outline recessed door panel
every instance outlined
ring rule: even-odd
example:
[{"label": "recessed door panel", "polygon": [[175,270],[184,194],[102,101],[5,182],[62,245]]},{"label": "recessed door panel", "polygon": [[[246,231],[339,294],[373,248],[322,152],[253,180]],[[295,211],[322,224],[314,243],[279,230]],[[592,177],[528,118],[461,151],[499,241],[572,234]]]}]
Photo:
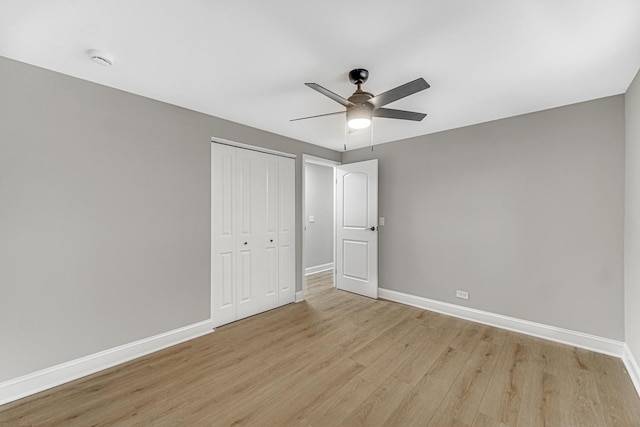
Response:
[{"label": "recessed door panel", "polygon": [[252,287],[253,283],[252,266],[252,251],[248,250],[240,251],[238,262],[238,278],[237,282],[238,294],[238,302],[241,304],[245,304],[252,300]]},{"label": "recessed door panel", "polygon": [[220,176],[222,188],[221,200],[222,204],[221,209],[221,235],[230,236],[232,235],[233,220],[233,204],[232,193],[233,171],[232,165],[233,159],[231,155],[227,155],[222,158]]},{"label": "recessed door panel", "polygon": [[276,156],[271,156],[267,158],[265,173],[266,189],[266,207],[265,211],[266,215],[266,232],[275,235],[278,231],[278,160]]},{"label": "recessed door panel", "polygon": [[266,295],[276,295],[278,291],[278,252],[276,247],[269,247],[266,251],[267,264],[266,285]]},{"label": "recessed door panel", "polygon": [[278,233],[292,236],[295,231],[295,221],[294,217],[295,213],[295,160],[287,158],[279,158],[279,206],[280,228]]},{"label": "recessed door panel", "polygon": [[360,172],[348,172],[343,177],[343,184],[344,188],[343,195],[342,212],[344,219],[344,227],[351,228],[363,228],[369,226],[368,215],[368,179],[367,174]]},{"label": "recessed door panel", "polygon": [[250,234],[252,230],[252,211],[253,207],[252,190],[252,160],[247,157],[238,158],[237,166],[238,172],[237,177],[238,205],[237,214],[239,221],[239,234],[244,235]]},{"label": "recessed door panel", "polygon": [[368,269],[369,249],[369,243],[365,241],[343,240],[343,277],[357,280],[368,281],[369,277]]},{"label": "recessed door panel", "polygon": [[233,280],[234,275],[233,272],[233,253],[224,253],[220,254],[219,261],[220,262],[219,269],[220,274],[218,278],[221,284],[221,292],[219,300],[220,308],[223,309],[234,305]]},{"label": "recessed door panel", "polygon": [[[280,246],[279,251],[280,260],[279,267],[280,272],[279,277],[280,289],[280,293],[284,295],[283,298],[292,298],[296,297],[291,295],[295,288],[295,269],[294,264],[295,257],[294,248],[288,244],[284,246]],[[292,299],[289,301],[281,301],[281,305],[294,300]]]},{"label": "recessed door panel", "polygon": [[222,253],[212,257],[212,281],[219,285],[212,288],[212,319],[216,325],[223,324],[235,320],[237,314],[236,311],[234,288],[234,256],[232,252],[230,253]]}]

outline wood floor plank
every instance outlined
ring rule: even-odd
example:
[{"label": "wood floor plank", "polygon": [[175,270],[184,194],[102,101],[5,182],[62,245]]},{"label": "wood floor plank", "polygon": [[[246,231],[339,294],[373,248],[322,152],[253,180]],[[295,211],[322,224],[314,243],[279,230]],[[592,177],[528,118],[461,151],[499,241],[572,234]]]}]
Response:
[{"label": "wood floor plank", "polygon": [[432,334],[413,355],[402,363],[396,363],[397,367],[393,374],[398,379],[410,385],[416,385],[420,380],[431,368],[438,358],[442,355],[459,332],[456,328],[445,327],[437,330],[444,333]]},{"label": "wood floor plank", "polygon": [[489,383],[493,375],[498,358],[498,352],[499,348],[494,344],[482,341],[474,347],[474,348],[461,373],[455,380],[444,398],[439,410],[446,414],[450,415],[455,419],[463,422],[467,424],[471,424],[475,417]]},{"label": "wood floor plank", "polygon": [[495,371],[490,380],[479,409],[482,413],[487,415],[500,422],[513,425],[517,422],[518,412],[521,405],[522,395],[525,388],[525,382],[528,372],[528,367],[525,363],[527,350],[525,346],[519,343],[505,343],[502,347],[499,353],[497,365]]},{"label": "wood floor plank", "polygon": [[413,360],[417,351],[421,350],[431,335],[429,329],[417,324],[413,329],[409,329],[410,333],[403,335],[392,344],[386,352],[378,357],[363,370],[359,375],[363,378],[375,384],[380,384],[385,381],[393,372],[397,370],[398,365],[402,365],[406,361]]},{"label": "wood floor plank", "polygon": [[630,397],[633,396],[634,387],[626,370],[621,360],[610,356],[594,353],[590,353],[588,356],[592,365],[597,368],[593,371],[596,376],[597,380],[596,384],[599,397],[603,407],[604,415],[609,425],[621,426],[640,425],[640,407],[635,405]]},{"label": "wood floor plank", "polygon": [[324,426],[329,422],[332,424],[339,424],[374,391],[378,386],[358,376],[355,377],[329,397],[307,414],[304,417],[310,425],[317,426]]},{"label": "wood floor plank", "polygon": [[445,426],[450,427],[470,427],[470,425],[459,420],[455,418],[448,414],[444,413],[440,411],[436,411],[434,415],[426,426],[431,427],[441,427]]},{"label": "wood floor plank", "polygon": [[412,388],[403,382],[393,378],[389,378],[374,390],[343,422],[338,425],[343,426],[382,426],[386,420],[409,392]]},{"label": "wood floor plank", "polygon": [[494,419],[480,412],[478,412],[473,422],[469,427],[507,427],[507,424],[501,423]]},{"label": "wood floor plank", "polygon": [[215,421],[225,425],[255,425],[259,423],[263,425],[288,425],[290,421],[302,418],[305,409],[319,400],[325,400],[338,389],[356,375],[363,367],[357,363],[349,359],[340,359],[332,363],[326,362],[328,369],[319,369],[321,366],[312,366],[302,371],[297,375],[291,375],[286,380],[271,382],[260,391],[250,398],[244,401],[237,411],[230,410],[225,416],[217,417]]},{"label": "wood floor plank", "polygon": [[640,400],[621,361],[607,356],[383,300],[374,300],[334,289],[331,276],[331,272],[308,276],[308,299],[221,327],[215,332],[0,407],[0,426],[86,426],[90,425],[153,426],[197,425],[332,426],[336,425],[447,426],[640,426]]},{"label": "wood floor plank", "polygon": [[452,347],[465,352],[470,353],[474,350],[475,346],[481,341],[486,329],[488,328],[487,326],[475,323],[467,323],[463,328],[460,334],[455,338],[451,344]]},{"label": "wood floor plank", "polygon": [[587,368],[574,372],[561,374],[557,376],[560,387],[559,398],[561,402],[561,425],[598,426],[607,425],[597,389],[597,382],[595,374]]},{"label": "wood floor plank", "polygon": [[451,347],[447,347],[429,370],[417,383],[395,409],[386,421],[385,426],[414,425],[426,425],[433,416],[455,380],[459,376],[470,356],[469,354],[455,349]]},{"label": "wood floor plank", "polygon": [[531,367],[527,367],[527,375],[519,404],[518,417],[516,423],[517,426],[526,427],[548,426],[561,425],[561,418],[560,414],[561,408],[559,396],[559,385],[556,377],[541,370],[535,369]]}]

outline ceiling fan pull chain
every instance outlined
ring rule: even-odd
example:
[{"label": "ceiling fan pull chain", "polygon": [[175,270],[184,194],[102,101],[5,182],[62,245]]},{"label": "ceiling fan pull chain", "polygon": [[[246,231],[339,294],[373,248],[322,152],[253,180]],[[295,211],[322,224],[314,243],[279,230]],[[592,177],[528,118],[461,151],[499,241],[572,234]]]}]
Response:
[{"label": "ceiling fan pull chain", "polygon": [[349,131],[347,122],[345,120],[344,131],[344,151],[347,151],[347,147],[348,131]]},{"label": "ceiling fan pull chain", "polygon": [[370,137],[371,149],[372,153],[374,151],[373,134],[373,121],[370,126]]}]

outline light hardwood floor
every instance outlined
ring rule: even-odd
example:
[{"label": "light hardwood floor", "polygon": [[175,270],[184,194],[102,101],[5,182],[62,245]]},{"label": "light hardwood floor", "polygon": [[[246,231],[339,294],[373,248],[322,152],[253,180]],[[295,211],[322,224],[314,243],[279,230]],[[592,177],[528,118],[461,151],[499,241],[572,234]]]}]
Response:
[{"label": "light hardwood floor", "polygon": [[0,407],[0,425],[164,425],[369,426],[640,426],[640,401],[620,360],[610,357],[386,301],[376,301],[332,289],[330,274],[310,275],[308,300],[221,327],[214,333],[24,399]]}]

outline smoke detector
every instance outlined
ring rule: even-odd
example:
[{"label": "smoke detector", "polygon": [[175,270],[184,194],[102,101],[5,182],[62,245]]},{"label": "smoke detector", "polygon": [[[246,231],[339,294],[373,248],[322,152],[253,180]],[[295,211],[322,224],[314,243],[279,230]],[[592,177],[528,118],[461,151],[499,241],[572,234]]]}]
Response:
[{"label": "smoke detector", "polygon": [[113,56],[101,50],[92,49],[88,51],[89,57],[93,62],[102,66],[108,67],[112,65],[114,61]]}]

